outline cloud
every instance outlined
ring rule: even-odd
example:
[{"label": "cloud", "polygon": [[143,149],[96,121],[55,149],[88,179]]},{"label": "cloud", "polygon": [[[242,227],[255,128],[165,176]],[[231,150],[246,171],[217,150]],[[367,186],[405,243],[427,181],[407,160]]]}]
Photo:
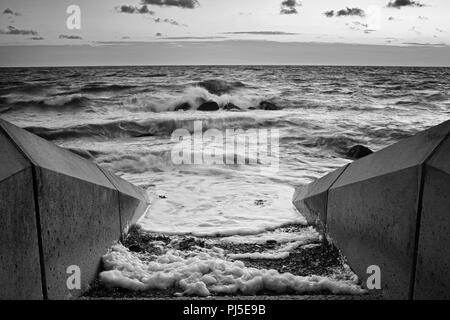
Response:
[{"label": "cloud", "polygon": [[154,35],[157,37],[161,37],[162,35],[162,33],[159,33],[159,32]]},{"label": "cloud", "polygon": [[172,25],[179,26],[180,24],[176,21],[175,20],[166,18],[166,19],[163,20],[163,22],[168,23]]},{"label": "cloud", "polygon": [[358,21],[354,21],[353,24],[357,26],[362,26],[360,27],[368,28],[368,24],[367,23],[363,23]]},{"label": "cloud", "polygon": [[8,15],[20,16],[21,14],[17,12],[15,12],[9,8],[5,9],[3,12],[3,14]]},{"label": "cloud", "polygon": [[[170,23],[170,20],[166,18],[166,19],[159,18],[155,18],[154,21],[156,23],[161,23],[165,22],[166,23]],[[173,19],[171,24],[175,25],[179,25],[180,24],[176,21],[174,20]]]},{"label": "cloud", "polygon": [[335,12],[336,11],[332,10],[324,12],[324,15],[329,18],[335,17],[350,16],[358,16],[363,17],[366,15],[365,14],[364,10],[355,7],[355,8],[346,7],[345,9],[342,9]]},{"label": "cloud", "polygon": [[423,46],[440,47],[447,47],[449,46],[445,43],[428,43],[410,42],[403,42],[402,44],[408,45],[411,46]]},{"label": "cloud", "polygon": [[129,5],[122,5],[115,7],[115,8],[117,12],[131,14],[148,14],[153,15],[156,13],[150,10],[149,10],[147,5],[144,5],[140,7]]},{"label": "cloud", "polygon": [[60,36],[59,34],[59,39],[63,39],[76,40],[80,40],[84,39],[80,36],[76,35],[67,35],[61,34]]},{"label": "cloud", "polygon": [[8,30],[0,30],[0,34],[17,35],[29,35],[38,36],[38,32],[33,30],[28,30],[18,29],[12,26],[8,26],[7,29]]},{"label": "cloud", "polygon": [[29,38],[27,39],[34,40],[44,40],[44,38],[39,36],[34,37]]},{"label": "cloud", "polygon": [[414,26],[413,27],[409,29],[411,31],[417,34],[417,35],[421,35],[421,32],[416,28],[418,27]]},{"label": "cloud", "polygon": [[152,20],[156,23],[167,23],[176,26],[182,26],[187,27],[187,25],[185,24],[181,24],[177,21],[173,19],[165,18],[166,19],[161,18],[157,17],[159,18],[155,18]]},{"label": "cloud", "polygon": [[419,2],[410,0],[393,0],[395,1],[390,1],[387,5],[387,7],[392,8],[396,8],[401,9],[399,8],[409,6],[412,7],[424,7],[425,5]]},{"label": "cloud", "polygon": [[358,21],[354,21],[351,23],[346,23],[346,27],[347,25],[349,29],[355,31],[361,31],[365,33],[365,34],[369,34],[373,32],[375,32],[378,30],[370,29],[369,30],[369,25],[366,23],[365,23]]},{"label": "cloud", "polygon": [[297,8],[299,6],[301,6],[301,3],[296,0],[286,0],[281,3],[280,15],[281,14],[287,14],[285,15],[292,14],[296,14],[298,13]]},{"label": "cloud", "polygon": [[342,9],[338,11],[337,10],[336,16],[340,17],[341,16],[357,16],[364,17],[365,15],[365,11],[359,8],[351,8],[347,7],[346,9]]},{"label": "cloud", "polygon": [[142,0],[142,4],[152,5],[156,6],[175,7],[183,8],[188,9],[194,9],[199,6],[199,2],[196,0]]},{"label": "cloud", "polygon": [[[155,12],[149,9],[147,5],[175,6],[183,7],[190,8],[191,5],[195,7],[198,2],[195,0],[194,1],[190,0],[189,1],[185,0],[142,0],[143,5],[139,6],[127,5],[116,6],[115,10],[120,13],[133,14],[146,14],[154,16]],[[184,24],[181,24],[177,21],[173,19],[156,17],[152,19],[156,23],[167,23],[176,26],[183,26],[188,27]]]},{"label": "cloud", "polygon": [[187,36],[185,37],[165,37],[162,39],[173,40],[206,40],[223,39],[227,39],[226,37],[220,36]]},{"label": "cloud", "polygon": [[298,35],[298,33],[291,33],[279,31],[242,31],[238,32],[226,32],[223,34],[238,35]]}]

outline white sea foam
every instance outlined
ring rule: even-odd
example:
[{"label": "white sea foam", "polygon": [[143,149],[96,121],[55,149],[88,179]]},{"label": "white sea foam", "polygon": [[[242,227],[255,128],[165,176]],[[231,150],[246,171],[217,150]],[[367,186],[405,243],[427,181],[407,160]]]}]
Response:
[{"label": "white sea foam", "polygon": [[108,287],[119,287],[137,291],[144,291],[154,289],[166,290],[172,287],[181,291],[177,295],[187,295],[208,296],[212,294],[243,295],[256,295],[263,292],[309,294],[321,292],[335,294],[362,294],[366,292],[358,286],[355,279],[336,280],[327,277],[313,276],[306,277],[296,276],[286,272],[282,274],[275,270],[248,268],[242,261],[233,261],[226,257],[223,250],[218,248],[208,249],[196,247],[194,251],[186,252],[166,247],[165,254],[158,256],[154,261],[149,261],[149,257],[138,253],[132,253],[119,243],[111,248],[103,258],[104,266],[106,271],[100,272],[100,280]]},{"label": "white sea foam", "polygon": [[252,95],[247,92],[241,93],[226,94],[218,96],[209,92],[205,89],[201,87],[188,87],[183,93],[181,97],[177,101],[177,103],[189,102],[192,107],[197,108],[201,103],[201,101],[214,101],[222,106],[230,102],[239,106],[246,109],[247,108],[256,106],[264,97],[259,95]]},{"label": "white sea foam", "polygon": [[[268,230],[273,230],[279,227],[291,224],[306,224],[305,219],[296,211],[291,202],[293,187],[268,183],[264,183],[250,176],[237,178],[225,170],[215,169],[216,174],[208,169],[198,167],[195,175],[187,171],[171,176],[164,174],[165,179],[158,181],[159,188],[158,192],[163,195],[163,199],[157,198],[144,216],[140,219],[139,224],[144,230],[151,232],[177,235],[188,234],[198,236],[217,236],[250,235],[258,234]],[[207,170],[208,174],[200,171]]]}]

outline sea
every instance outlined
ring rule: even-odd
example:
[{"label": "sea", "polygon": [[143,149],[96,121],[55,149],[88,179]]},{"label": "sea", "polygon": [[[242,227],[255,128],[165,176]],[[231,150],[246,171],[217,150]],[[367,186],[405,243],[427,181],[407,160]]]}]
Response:
[{"label": "sea", "polygon": [[[346,155],[351,146],[362,145],[376,151],[450,118],[450,68],[318,66],[125,66],[109,67],[4,68],[0,70],[0,117],[55,143],[62,147],[74,150],[125,179],[145,189],[152,202],[139,224],[145,232],[169,235],[232,239],[240,243],[253,242],[257,239],[275,239],[288,245],[296,242],[305,235],[289,235],[276,231],[285,226],[307,223],[292,204],[293,190],[351,161]],[[182,143],[193,145],[196,137],[202,140],[187,158],[199,160],[179,162],[174,159]],[[225,148],[226,140],[231,140],[246,133],[248,148]],[[216,101],[220,109],[215,111],[197,111],[204,102]],[[261,146],[271,150],[267,161],[262,160],[254,149]],[[217,161],[207,161],[205,154],[212,150]],[[258,137],[268,135],[273,139],[253,141],[255,132]],[[116,256],[130,252],[116,247]],[[318,237],[306,227],[307,236]],[[272,108],[264,108],[269,101]],[[200,293],[206,294],[201,285]],[[211,287],[204,281],[209,292]]]}]

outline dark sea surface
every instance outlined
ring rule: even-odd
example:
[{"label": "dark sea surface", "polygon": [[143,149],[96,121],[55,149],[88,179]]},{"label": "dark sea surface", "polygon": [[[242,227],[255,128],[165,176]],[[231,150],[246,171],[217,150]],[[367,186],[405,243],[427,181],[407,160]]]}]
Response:
[{"label": "dark sea surface", "polygon": [[[16,68],[0,69],[0,116],[64,147],[87,150],[96,162],[146,189],[153,200],[152,208],[142,222],[147,230],[178,234],[215,235],[255,234],[286,224],[304,221],[290,204],[294,186],[303,184],[349,162],[345,155],[350,147],[361,143],[376,151],[450,118],[450,68],[343,67],[309,66],[200,66],[196,67],[90,67],[68,68]],[[193,133],[195,120],[202,121],[203,129],[279,129],[279,168],[278,172],[266,171],[254,165],[175,165],[170,158],[175,143],[170,138],[175,129],[185,128]],[[233,112],[222,110],[211,112],[196,111],[200,104],[210,100],[215,101],[222,107],[231,102],[242,110]],[[270,101],[278,106],[280,110],[260,110],[260,101]],[[191,111],[173,111],[184,102],[190,103]]]}]

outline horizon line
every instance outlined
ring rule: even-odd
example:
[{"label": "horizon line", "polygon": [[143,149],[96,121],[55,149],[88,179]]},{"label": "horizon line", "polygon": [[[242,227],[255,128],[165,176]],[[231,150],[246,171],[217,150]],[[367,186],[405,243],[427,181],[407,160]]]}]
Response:
[{"label": "horizon line", "polygon": [[119,64],[115,65],[54,65],[32,66],[0,66],[0,69],[30,68],[97,68],[120,67],[343,67],[366,68],[372,67],[391,68],[450,68],[450,65],[386,65],[378,64],[368,65],[334,64]]}]

